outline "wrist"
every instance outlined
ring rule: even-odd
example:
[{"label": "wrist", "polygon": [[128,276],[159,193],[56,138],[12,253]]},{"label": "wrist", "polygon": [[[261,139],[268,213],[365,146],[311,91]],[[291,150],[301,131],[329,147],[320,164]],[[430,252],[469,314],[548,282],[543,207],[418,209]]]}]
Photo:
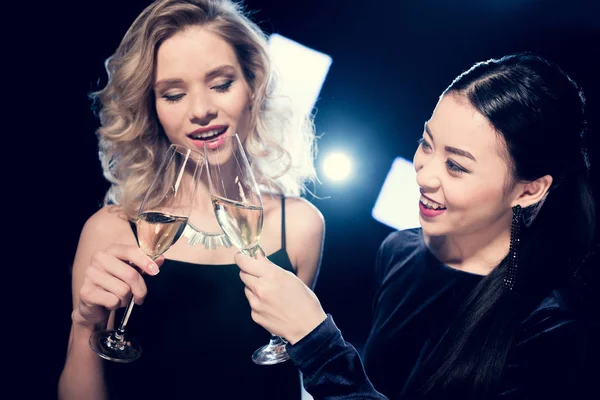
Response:
[{"label": "wrist", "polygon": [[328,317],[323,310],[319,310],[320,312],[311,318],[306,320],[306,323],[302,325],[302,327],[295,332],[289,335],[286,339],[292,346],[310,333],[324,321]]},{"label": "wrist", "polygon": [[71,316],[73,328],[75,331],[80,332],[84,334],[90,334],[90,335],[96,331],[101,329],[105,329],[107,324],[107,320],[103,321],[97,323],[91,322],[83,318],[77,310],[74,310]]}]

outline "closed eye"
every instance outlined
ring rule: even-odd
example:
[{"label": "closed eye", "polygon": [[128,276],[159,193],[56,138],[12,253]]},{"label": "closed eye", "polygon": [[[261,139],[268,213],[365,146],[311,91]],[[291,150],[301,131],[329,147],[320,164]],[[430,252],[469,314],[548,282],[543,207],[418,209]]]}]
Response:
[{"label": "closed eye", "polygon": [[165,100],[169,102],[174,103],[182,99],[185,95],[186,94],[180,93],[182,94],[170,95],[164,95],[162,96]]},{"label": "closed eye", "polygon": [[222,93],[227,92],[230,88],[233,82],[233,80],[229,80],[221,85],[213,86],[212,89],[215,89],[217,92]]}]

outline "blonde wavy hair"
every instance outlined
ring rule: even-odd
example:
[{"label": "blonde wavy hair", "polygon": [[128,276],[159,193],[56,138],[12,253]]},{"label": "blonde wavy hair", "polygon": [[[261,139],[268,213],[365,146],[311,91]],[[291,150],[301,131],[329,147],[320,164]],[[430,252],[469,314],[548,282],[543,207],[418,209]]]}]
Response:
[{"label": "blonde wavy hair", "polygon": [[104,200],[105,204],[119,204],[131,219],[135,219],[139,205],[164,152],[170,144],[161,127],[155,111],[153,85],[156,52],[159,46],[168,38],[190,26],[202,26],[224,39],[234,50],[252,94],[252,114],[249,133],[245,143],[245,149],[259,185],[264,192],[294,196],[303,194],[307,191],[305,183],[316,181],[314,158],[316,151],[313,116],[294,113],[291,101],[277,94],[276,76],[272,70],[267,51],[267,37],[259,27],[248,18],[241,4],[226,0],[158,0],[149,5],[136,19],[126,33],[116,51],[105,63],[108,81],[104,88],[91,94],[101,125],[96,133],[99,141],[99,154],[105,178],[111,183]]}]

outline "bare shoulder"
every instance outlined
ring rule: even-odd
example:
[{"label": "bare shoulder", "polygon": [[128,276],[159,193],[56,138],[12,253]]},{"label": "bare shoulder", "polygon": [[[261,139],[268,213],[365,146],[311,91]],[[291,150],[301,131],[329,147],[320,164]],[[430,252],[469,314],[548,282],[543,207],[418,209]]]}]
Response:
[{"label": "bare shoulder", "polygon": [[286,211],[286,223],[291,229],[289,230],[299,233],[308,234],[323,233],[325,222],[322,214],[315,205],[303,198],[299,197],[286,197],[285,201]]},{"label": "bare shoulder", "polygon": [[89,217],[84,227],[88,229],[96,230],[109,229],[110,231],[110,227],[116,225],[121,225],[128,221],[127,217],[125,213],[121,207],[117,205],[109,205],[101,208]]},{"label": "bare shoulder", "polygon": [[287,252],[298,277],[309,287],[313,287],[317,277],[321,261],[325,231],[325,222],[322,213],[311,203],[304,198],[296,197],[285,197],[285,204],[286,234]]},{"label": "bare shoulder", "polygon": [[103,250],[107,248],[112,244],[138,245],[126,214],[120,206],[110,205],[100,209],[88,218],[83,227],[80,236],[76,257],[76,261],[82,257],[87,258],[96,250]]},{"label": "bare shoulder", "polygon": [[[278,247],[282,240],[293,267],[299,277],[310,287],[313,283],[320,265],[325,229],[324,217],[317,207],[302,197],[282,197],[278,195],[264,194],[263,199],[263,204],[265,211],[265,225],[262,232],[271,232],[270,238],[275,240],[270,243],[266,234],[263,242],[266,250],[269,246],[273,249]],[[281,237],[282,227],[285,227],[285,238]],[[281,220],[281,216],[285,216],[285,224]],[[281,210],[284,205],[286,210]]]},{"label": "bare shoulder", "polygon": [[[300,236],[311,235],[323,231],[325,222],[322,214],[317,207],[302,197],[290,197],[286,196],[283,200],[285,203],[285,217],[286,233],[289,236]],[[272,224],[274,230],[278,230],[281,225],[282,206],[283,206],[282,198],[278,195],[273,195],[267,194],[263,196],[263,204],[265,212],[265,220]]]},{"label": "bare shoulder", "polygon": [[116,239],[121,238],[130,232],[133,234],[129,225],[129,221],[125,213],[122,208],[116,205],[111,205],[103,207],[89,217],[83,227],[81,234],[82,238],[93,238],[97,239],[104,238],[104,241],[108,239],[112,241]]}]

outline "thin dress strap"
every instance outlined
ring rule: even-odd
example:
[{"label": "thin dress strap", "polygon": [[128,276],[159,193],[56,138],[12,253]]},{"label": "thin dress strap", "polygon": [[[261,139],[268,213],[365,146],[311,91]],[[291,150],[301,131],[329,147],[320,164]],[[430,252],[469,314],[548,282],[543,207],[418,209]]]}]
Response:
[{"label": "thin dress strap", "polygon": [[139,245],[137,233],[137,226],[135,222],[131,220],[129,220],[129,223],[134,235],[136,239],[136,242],[138,242],[138,246]]},{"label": "thin dress strap", "polygon": [[281,206],[282,210],[282,214],[281,218],[282,222],[282,230],[281,234],[282,242],[281,248],[284,249],[286,248],[286,238],[285,219],[285,196],[281,196],[281,202],[282,200]]}]

